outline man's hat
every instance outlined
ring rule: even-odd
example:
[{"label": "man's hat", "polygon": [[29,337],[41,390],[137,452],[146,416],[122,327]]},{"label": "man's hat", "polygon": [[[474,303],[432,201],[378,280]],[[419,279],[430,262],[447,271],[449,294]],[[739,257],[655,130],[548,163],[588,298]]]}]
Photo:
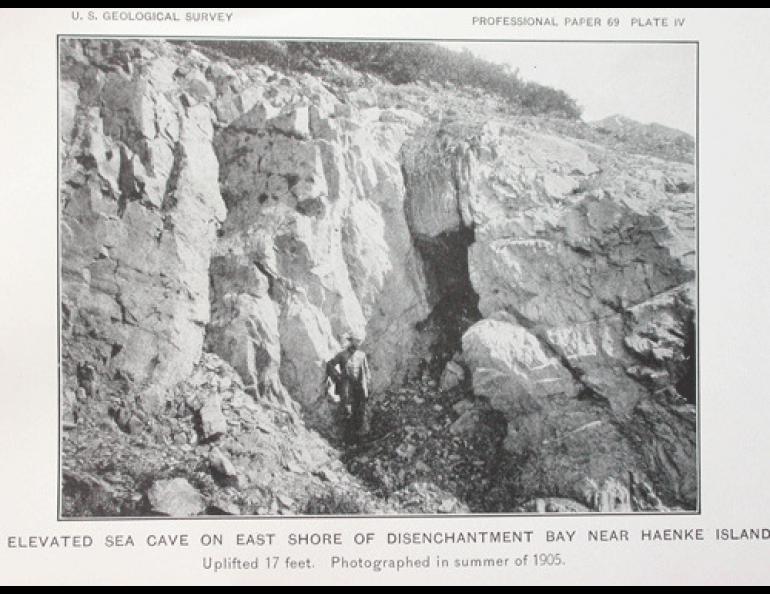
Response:
[{"label": "man's hat", "polygon": [[347,332],[343,336],[344,341],[354,341],[358,343],[362,343],[365,339],[363,332],[354,330]]}]

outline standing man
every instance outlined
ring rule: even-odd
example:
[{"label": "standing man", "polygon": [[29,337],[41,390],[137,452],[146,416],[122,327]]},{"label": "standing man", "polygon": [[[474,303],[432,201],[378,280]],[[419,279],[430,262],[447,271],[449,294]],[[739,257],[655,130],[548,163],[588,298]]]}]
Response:
[{"label": "standing man", "polygon": [[336,390],[340,397],[340,405],[347,427],[345,432],[347,441],[352,444],[359,443],[368,432],[368,424],[366,407],[370,378],[370,373],[366,353],[359,348],[363,340],[363,335],[353,332],[345,335],[343,342],[347,342],[346,348],[326,364],[326,376],[332,378],[336,386]]}]

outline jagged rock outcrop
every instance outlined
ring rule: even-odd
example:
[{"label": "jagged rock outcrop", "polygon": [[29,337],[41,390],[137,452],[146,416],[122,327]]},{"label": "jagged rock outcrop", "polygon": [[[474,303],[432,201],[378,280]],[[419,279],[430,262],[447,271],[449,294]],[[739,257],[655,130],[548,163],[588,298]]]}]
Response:
[{"label": "jagged rock outcrop", "polygon": [[65,373],[70,374],[75,365],[85,360],[97,366],[101,376],[143,385],[147,403],[162,399],[163,390],[188,375],[200,355],[205,326],[209,320],[208,265],[217,227],[226,216],[217,178],[218,164],[212,145],[213,133],[211,108],[205,103],[198,103],[185,90],[187,82],[164,44],[83,40],[62,42],[61,195],[62,319]]},{"label": "jagged rock outcrop", "polygon": [[[277,76],[267,67],[249,67],[236,72],[229,64],[210,60],[195,50],[182,51],[161,42],[69,42],[63,44],[62,124],[63,156],[62,228],[64,273],[63,304],[67,363],[73,366],[83,360],[97,363],[102,374],[145,386],[155,399],[162,399],[162,390],[186,376],[199,355],[209,321],[208,346],[232,363],[257,393],[285,401],[284,384],[298,401],[310,405],[318,397],[323,362],[333,355],[343,332],[354,330],[368,334],[375,385],[381,388],[403,372],[416,322],[428,315],[421,270],[403,214],[404,188],[397,151],[422,117],[405,109],[382,110],[359,102],[343,103],[312,76],[295,80]],[[209,297],[209,269],[213,294]]]},{"label": "jagged rock outcrop", "polygon": [[[403,375],[410,346],[416,335],[415,324],[429,314],[422,271],[404,216],[404,186],[397,152],[421,118],[418,114],[398,115],[408,110],[383,111],[372,106],[362,109],[341,102],[314,78],[272,85],[263,81],[260,99],[253,108],[232,121],[224,122],[215,142],[221,165],[220,180],[229,211],[212,261],[213,319],[209,346],[249,375],[270,376],[268,394],[284,387],[316,417],[331,418],[320,397],[323,365],[339,348],[338,339],[347,331],[365,332],[376,391]],[[280,351],[266,347],[280,343]]]},{"label": "jagged rock outcrop", "polygon": [[[600,146],[491,121],[481,124],[455,119],[442,122],[436,133],[415,140],[404,149],[408,195],[407,210],[412,231],[429,239],[470,227],[475,235],[467,257],[470,280],[479,298],[478,308],[484,318],[463,335],[463,357],[471,370],[474,393],[488,398],[510,420],[506,447],[515,455],[527,451],[540,471],[549,466],[548,457],[559,455],[564,472],[552,475],[557,484],[542,485],[543,480],[528,474],[529,485],[552,490],[546,494],[580,498],[582,478],[626,482],[627,472],[638,471],[648,477],[666,475],[659,488],[676,494],[671,501],[686,506],[694,505],[693,481],[696,473],[692,425],[695,410],[683,404],[675,386],[694,366],[687,342],[693,340],[694,292],[694,172],[692,166],[639,155],[617,153]],[[625,437],[634,430],[640,411],[657,406],[661,392],[673,397],[665,407],[679,411],[658,428],[669,437],[658,445],[658,456],[641,453],[650,449]],[[548,442],[563,432],[565,441],[610,444],[600,460],[581,461],[583,447],[573,446],[561,453],[549,452]]]},{"label": "jagged rock outcrop", "polygon": [[[323,60],[318,75],[277,72],[264,65],[162,41],[64,40],[62,44],[60,98],[63,421],[68,455],[89,468],[66,467],[74,501],[118,502],[116,513],[162,512],[158,487],[151,492],[144,468],[114,482],[101,480],[108,463],[79,458],[93,432],[106,441],[117,431],[118,464],[135,465],[129,448],[147,448],[158,456],[151,470],[170,480],[169,467],[191,479],[183,513],[290,513],[339,507],[393,511],[392,506],[371,502],[312,426],[334,441],[333,407],[322,389],[323,368],[349,330],[364,333],[374,379],[373,394],[384,407],[409,373],[419,379],[420,391],[399,396],[398,405],[432,420],[425,431],[409,426],[403,442],[411,454],[426,439],[484,443],[488,458],[457,457],[484,470],[483,488],[497,493],[474,495],[475,506],[522,505],[527,509],[618,511],[696,506],[697,490],[694,393],[695,298],[695,184],[689,140],[657,127],[636,128],[626,119],[591,127],[516,116],[480,93],[420,84],[398,87]],[[446,513],[468,509],[443,489],[457,487],[456,477],[444,476],[432,488],[428,470],[404,474],[387,466],[399,482],[400,501]],[[452,412],[432,392],[451,393],[465,408]],[[377,464],[369,460],[349,465],[376,474]],[[175,447],[171,462],[152,448]]]},{"label": "jagged rock outcrop", "polygon": [[591,127],[601,135],[604,142],[610,144],[615,148],[623,149],[642,154],[647,154],[669,160],[692,163],[692,156],[695,151],[695,143],[693,138],[684,132],[655,123],[641,124],[629,118],[619,115],[613,115],[591,123]]}]

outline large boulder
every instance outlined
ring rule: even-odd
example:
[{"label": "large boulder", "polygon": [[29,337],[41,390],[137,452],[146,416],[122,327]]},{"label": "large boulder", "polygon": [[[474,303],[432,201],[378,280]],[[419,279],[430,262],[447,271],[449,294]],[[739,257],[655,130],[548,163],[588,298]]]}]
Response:
[{"label": "large boulder", "polygon": [[472,380],[474,393],[489,398],[493,406],[507,413],[509,417],[534,411],[546,406],[549,398],[556,394],[577,395],[580,385],[554,354],[547,349],[536,336],[517,324],[511,316],[502,313],[494,318],[484,319],[473,326],[464,334],[462,343],[464,359],[473,370]]},{"label": "large boulder", "polygon": [[199,515],[205,511],[205,502],[201,494],[184,478],[177,478],[157,481],[148,490],[147,497],[152,511],[158,514],[173,517],[185,517]]}]

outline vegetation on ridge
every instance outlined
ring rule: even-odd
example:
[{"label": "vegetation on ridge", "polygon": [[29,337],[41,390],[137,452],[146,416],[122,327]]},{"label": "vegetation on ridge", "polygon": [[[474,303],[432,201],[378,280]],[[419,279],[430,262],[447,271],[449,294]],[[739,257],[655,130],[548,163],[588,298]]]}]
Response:
[{"label": "vegetation on ridge", "polygon": [[500,96],[526,113],[555,115],[571,119],[579,119],[581,112],[576,101],[563,91],[533,82],[522,80],[517,72],[507,66],[493,63],[475,56],[468,49],[458,52],[432,43],[416,42],[316,42],[229,40],[197,40],[196,45],[204,50],[215,50],[236,59],[260,62],[281,70],[316,72],[321,66],[323,58],[337,60],[361,72],[377,75],[394,84],[405,84],[417,82],[446,84],[475,87]]}]

